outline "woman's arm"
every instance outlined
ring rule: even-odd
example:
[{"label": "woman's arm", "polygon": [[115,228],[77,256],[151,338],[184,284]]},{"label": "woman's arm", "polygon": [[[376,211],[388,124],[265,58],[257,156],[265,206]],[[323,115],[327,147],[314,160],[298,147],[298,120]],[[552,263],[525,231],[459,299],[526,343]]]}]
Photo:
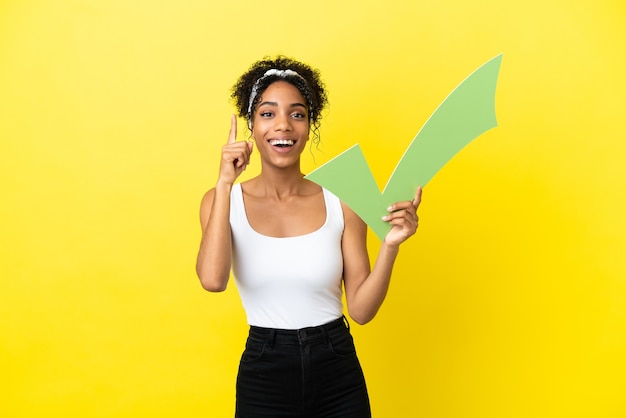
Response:
[{"label": "woman's arm", "polygon": [[382,243],[374,266],[371,270],[366,245],[367,226],[354,212],[344,205],[344,212],[345,226],[342,247],[344,263],[344,281],[348,311],[351,318],[359,324],[365,324],[374,318],[385,298],[388,290],[394,263],[398,253],[400,244],[415,233],[418,225],[417,208],[421,200],[421,188],[418,188],[414,200],[410,202],[398,202],[389,208],[390,213],[383,219],[391,224],[392,228]]},{"label": "woman's arm", "polygon": [[215,188],[208,191],[203,197],[200,212],[200,220],[203,233],[196,265],[196,272],[204,289],[214,292],[225,291],[229,277],[231,264],[231,233],[229,220],[230,204],[230,192],[233,184],[218,184]]},{"label": "woman's arm", "polygon": [[230,224],[230,193],[235,180],[243,171],[249,163],[250,154],[252,150],[252,143],[242,142],[236,142],[236,119],[234,114],[231,119],[231,127],[228,142],[223,148],[219,176],[216,186],[205,194],[202,200],[200,212],[200,218],[202,230],[202,238],[196,264],[196,271],[202,285],[208,291],[219,292],[226,289],[230,273],[232,254],[232,242]]}]

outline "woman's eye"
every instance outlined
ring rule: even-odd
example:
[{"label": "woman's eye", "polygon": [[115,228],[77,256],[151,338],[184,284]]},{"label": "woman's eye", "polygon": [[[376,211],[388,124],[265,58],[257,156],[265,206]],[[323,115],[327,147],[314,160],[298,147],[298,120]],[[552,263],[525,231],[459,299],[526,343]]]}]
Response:
[{"label": "woman's eye", "polygon": [[293,114],[293,117],[299,119],[305,118],[306,116],[305,114],[301,113],[297,113]]},{"label": "woman's eye", "polygon": [[272,113],[268,111],[264,112],[261,112],[260,115],[262,117],[271,117],[272,115]]}]

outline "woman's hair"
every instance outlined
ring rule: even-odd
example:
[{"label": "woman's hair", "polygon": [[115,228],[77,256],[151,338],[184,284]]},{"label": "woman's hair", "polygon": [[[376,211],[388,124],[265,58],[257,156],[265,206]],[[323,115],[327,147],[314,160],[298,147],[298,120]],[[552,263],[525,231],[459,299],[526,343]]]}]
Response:
[{"label": "woman's hair", "polygon": [[321,117],[321,112],[327,104],[327,98],[324,84],[321,79],[318,70],[291,58],[280,55],[273,59],[268,57],[254,63],[237,81],[233,87],[231,97],[234,101],[237,109],[238,115],[251,121],[254,110],[264,90],[272,83],[280,80],[288,82],[297,88],[305,99],[307,103],[309,118],[315,138],[314,143],[319,142],[318,128]]}]

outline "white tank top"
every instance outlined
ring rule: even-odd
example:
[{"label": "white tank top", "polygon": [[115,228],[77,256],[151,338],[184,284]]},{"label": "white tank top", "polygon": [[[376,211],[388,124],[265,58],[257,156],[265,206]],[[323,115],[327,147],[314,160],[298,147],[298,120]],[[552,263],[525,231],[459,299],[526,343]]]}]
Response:
[{"label": "white tank top", "polygon": [[241,184],[235,184],[231,192],[230,222],[233,240],[233,275],[250,325],[262,327],[285,329],[297,329],[324,324],[342,316],[342,284],[343,262],[341,243],[344,226],[343,213],[339,199],[327,190],[323,189],[326,211],[326,219],[324,225],[316,231],[300,236],[280,238],[265,236],[255,231],[249,223],[246,215]]}]

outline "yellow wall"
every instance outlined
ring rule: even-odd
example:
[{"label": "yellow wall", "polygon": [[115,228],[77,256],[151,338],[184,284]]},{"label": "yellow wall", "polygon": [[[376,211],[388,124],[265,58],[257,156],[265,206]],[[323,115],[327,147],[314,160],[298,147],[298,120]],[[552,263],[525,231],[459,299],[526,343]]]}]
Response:
[{"label": "yellow wall", "polygon": [[[232,417],[236,368],[247,328],[234,285],[224,294],[204,293],[195,278],[194,263],[200,233],[197,215],[200,197],[216,180],[219,149],[227,137],[231,107],[228,88],[250,63],[266,54],[287,53],[321,68],[329,89],[331,105],[322,122],[322,150],[304,156],[306,172],[359,141],[381,186],[417,130],[451,89],[487,59],[504,52],[497,94],[498,127],[481,136],[452,160],[425,188],[420,232],[401,252],[388,300],[376,320],[365,327],[353,326],[376,417],[626,417],[626,129],[624,125],[626,86],[626,4],[623,0],[435,1],[394,1],[238,2],[122,0],[0,1],[0,230],[2,235],[0,258],[0,417]],[[245,176],[259,172],[258,158]],[[371,252],[379,245],[372,235]]]}]

